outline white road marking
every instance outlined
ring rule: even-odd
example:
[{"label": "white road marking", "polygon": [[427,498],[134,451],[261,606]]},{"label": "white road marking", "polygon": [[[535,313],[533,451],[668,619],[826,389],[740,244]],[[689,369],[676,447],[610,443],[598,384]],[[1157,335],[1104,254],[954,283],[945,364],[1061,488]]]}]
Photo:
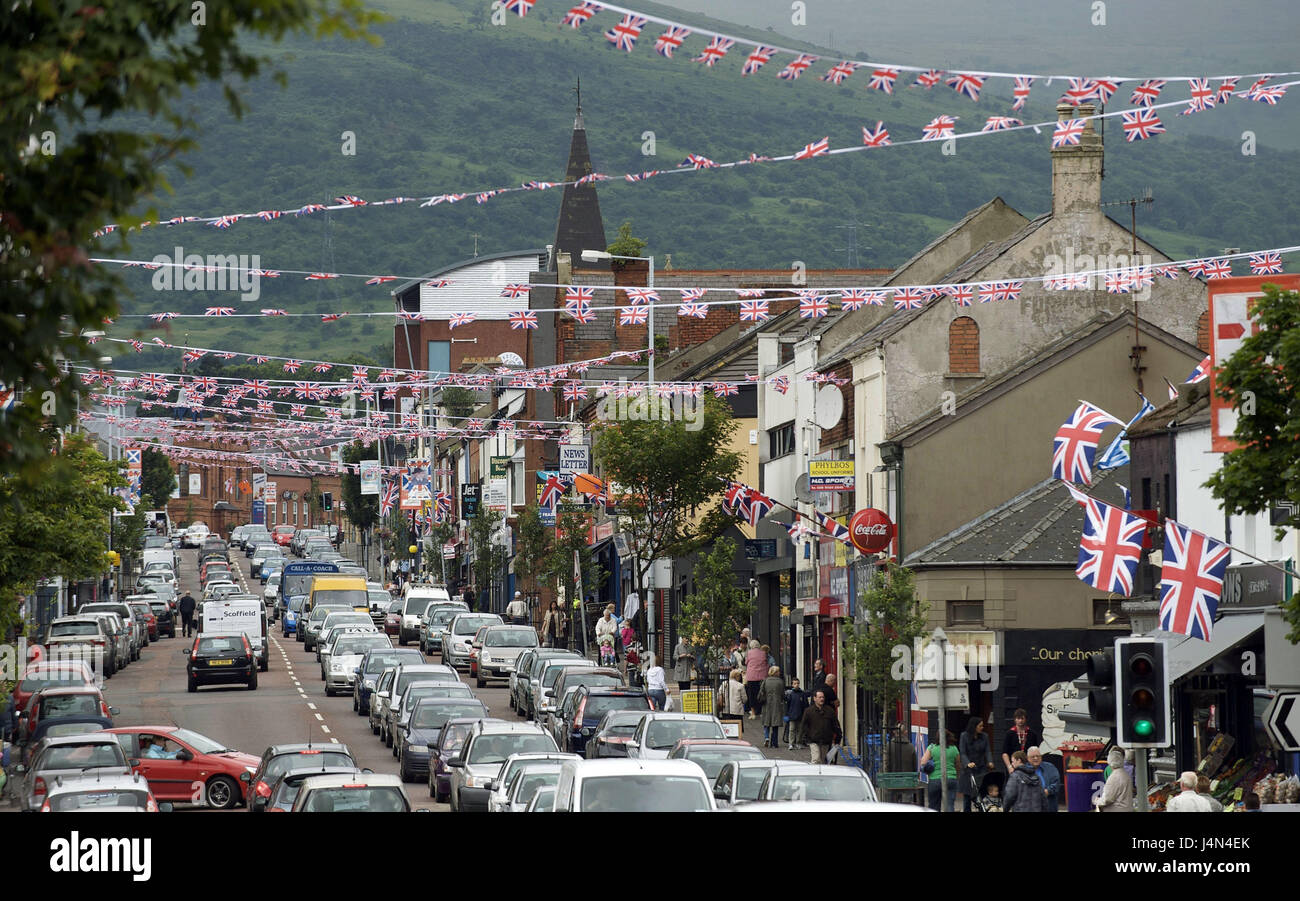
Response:
[{"label": "white road marking", "polygon": [[322,727],[322,731],[329,735],[330,731],[329,727],[323,724],[322,723],[321,729]]},{"label": "white road marking", "polygon": [[313,711],[318,709],[316,705],[313,703],[309,702],[307,706]]},{"label": "white road marking", "polygon": [[318,720],[323,722],[323,717],[320,713],[316,713],[315,716]]},{"label": "white road marking", "polygon": [[339,742],[337,738],[335,738],[331,737],[330,741],[333,743],[338,744]]}]

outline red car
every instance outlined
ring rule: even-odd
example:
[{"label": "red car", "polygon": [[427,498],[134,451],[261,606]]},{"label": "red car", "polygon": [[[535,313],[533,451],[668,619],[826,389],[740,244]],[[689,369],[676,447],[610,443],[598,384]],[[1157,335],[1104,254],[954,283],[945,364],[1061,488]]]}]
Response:
[{"label": "red car", "polygon": [[37,662],[33,661],[28,664],[21,681],[16,684],[12,691],[16,713],[22,713],[31,697],[42,689],[58,687],[95,686],[94,673],[87,664],[81,661],[65,661]]},{"label": "red car", "polygon": [[478,674],[478,660],[483,644],[485,633],[488,627],[485,625],[479,629],[471,643],[471,650],[469,656],[470,660],[469,665],[469,678],[476,678]]},{"label": "red car", "polygon": [[398,600],[391,603],[385,616],[384,627],[385,634],[391,636],[399,635],[401,623],[403,602]]},{"label": "red car", "polygon": [[157,641],[159,636],[157,616],[147,602],[127,602],[131,608],[140,610],[144,615],[147,627],[148,636],[151,641]]},{"label": "red car", "polygon": [[243,774],[255,772],[260,763],[259,757],[228,748],[219,742],[189,730],[175,726],[132,726],[104,730],[115,735],[132,766],[132,770],[146,778],[152,793],[158,800],[198,804],[219,809],[227,809],[245,803],[248,784],[240,779]]},{"label": "red car", "polygon": [[297,527],[290,525],[279,525],[274,528],[271,533],[272,539],[277,546],[288,546]]}]

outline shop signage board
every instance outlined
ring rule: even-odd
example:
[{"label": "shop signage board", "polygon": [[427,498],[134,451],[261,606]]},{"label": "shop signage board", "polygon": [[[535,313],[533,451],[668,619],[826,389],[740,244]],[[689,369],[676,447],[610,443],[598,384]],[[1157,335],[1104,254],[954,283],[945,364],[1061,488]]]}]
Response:
[{"label": "shop signage board", "polygon": [[564,473],[585,473],[590,472],[590,448],[586,445],[559,445],[559,472]]},{"label": "shop signage board", "polygon": [[361,460],[360,465],[360,495],[379,495],[381,488],[381,478],[379,460]]},{"label": "shop signage board", "polygon": [[1265,607],[1280,604],[1285,600],[1285,573],[1277,567],[1263,564],[1231,565],[1226,570],[1220,605],[1236,607]]},{"label": "shop signage board", "polygon": [[809,488],[813,491],[853,491],[855,487],[855,460],[827,460],[825,461],[811,461],[809,465]]},{"label": "shop signage board", "polygon": [[506,477],[511,458],[507,456],[492,456],[490,459],[490,476],[494,478]]},{"label": "shop signage board", "polygon": [[711,715],[715,713],[714,702],[714,692],[710,689],[688,689],[680,694],[681,706],[679,713],[699,713]]}]

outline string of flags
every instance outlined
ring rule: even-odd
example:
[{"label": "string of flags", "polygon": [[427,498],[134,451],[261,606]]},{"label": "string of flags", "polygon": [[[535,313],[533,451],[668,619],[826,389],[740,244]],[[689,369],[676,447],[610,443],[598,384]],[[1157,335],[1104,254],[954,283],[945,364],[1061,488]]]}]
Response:
[{"label": "string of flags", "polygon": [[786,526],[792,540],[798,541],[803,538],[824,538],[836,540],[852,548],[849,529],[825,513],[818,512],[810,516],[768,496],[744,483],[732,480],[725,483],[721,501],[722,510],[743,519],[752,527],[757,527],[758,523],[778,506],[792,513],[792,522]]},{"label": "string of flags", "polygon": [[[862,128],[862,144],[831,148],[829,136],[805,144],[798,150],[777,156],[752,153],[740,160],[719,163],[699,154],[690,154],[677,166],[639,172],[626,172],[618,176],[594,172],[573,180],[553,182],[533,179],[519,185],[368,201],[354,195],[337,196],[332,203],[307,203],[294,208],[225,213],[213,216],[181,215],[125,227],[125,231],[192,224],[228,229],[242,221],[278,222],[326,211],[390,208],[414,203],[423,209],[458,203],[472,197],[479,206],[501,196],[588,184],[609,183],[640,184],[658,176],[729,169],[759,164],[797,162],[888,147],[900,147],[951,139],[958,140],[1030,130],[1037,135],[1050,128],[1053,149],[1079,143],[1087,122],[1119,117],[1126,142],[1145,140],[1166,132],[1156,111],[1181,107],[1179,115],[1190,115],[1225,105],[1233,97],[1274,107],[1298,81],[1268,83],[1281,75],[1219,76],[1219,86],[1211,86],[1209,78],[1183,78],[1147,79],[1133,92],[1131,109],[1095,113],[1060,121],[1054,119],[1028,123],[1006,116],[989,116],[978,129],[956,132],[957,115],[940,115],[922,128],[920,137],[900,140],[892,137],[882,121]],[[1119,83],[1136,79],[1071,79],[1081,83],[1061,99],[1076,105],[1092,101],[1105,102]],[[1164,85],[1172,80],[1188,82],[1189,99],[1155,103]],[[963,85],[957,92],[978,100],[980,76],[960,72],[949,80]],[[1015,112],[1022,109],[1034,76],[1002,76],[1029,80],[1017,83]],[[96,239],[123,229],[121,224],[108,224],[92,232]],[[306,280],[326,280],[340,276],[325,272],[304,272]],[[834,67],[840,84],[857,68]],[[370,277],[376,285],[394,279],[383,275]],[[1254,79],[1246,89],[1235,90],[1241,79]],[[284,270],[266,270],[267,277],[277,277]],[[901,127],[894,127],[898,135],[904,134]]]}]

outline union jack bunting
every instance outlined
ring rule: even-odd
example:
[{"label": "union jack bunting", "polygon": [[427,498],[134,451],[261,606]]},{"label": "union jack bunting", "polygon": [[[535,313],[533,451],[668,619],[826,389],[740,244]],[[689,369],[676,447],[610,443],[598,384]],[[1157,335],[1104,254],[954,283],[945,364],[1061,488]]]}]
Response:
[{"label": "union jack bunting", "polygon": [[210,307],[205,309],[204,316],[216,317],[227,316],[233,316],[235,313],[235,308],[231,307]]},{"label": "union jack bunting", "polygon": [[818,57],[806,54],[801,54],[786,65],[778,74],[778,78],[791,81],[796,80],[814,63],[818,60]]},{"label": "union jack bunting", "polygon": [[672,25],[656,40],[654,47],[655,51],[666,58],[673,58],[673,52],[680,47],[686,37],[692,33],[689,28]]},{"label": "union jack bunting", "polygon": [[136,339],[128,339],[128,342],[137,353],[142,353],[144,348],[143,342]]},{"label": "union jack bunting", "polygon": [[477,204],[481,204],[504,192],[500,189],[497,189],[478,193],[475,198]]},{"label": "union jack bunting", "polygon": [[873,70],[870,76],[868,87],[892,95],[899,72],[896,68],[880,67]]},{"label": "union jack bunting", "polygon": [[646,18],[629,14],[625,14],[619,23],[610,30],[605,33],[605,37],[617,48],[630,53],[633,49],[636,41],[647,22]]},{"label": "union jack bunting", "polygon": [[707,306],[703,304],[690,302],[679,304],[678,311],[678,317],[706,318],[708,311]]},{"label": "union jack bunting", "polygon": [[306,413],[306,405],[302,404],[290,404],[290,411],[292,417],[303,417]]},{"label": "union jack bunting", "polygon": [[691,289],[682,289],[680,292],[682,302],[691,302],[698,301],[706,295],[708,289],[702,289],[695,288]]},{"label": "union jack bunting", "polygon": [[1110,592],[1126,597],[1132,596],[1136,568],[1140,558],[1147,521],[1118,508],[1085,496],[1085,523],[1081,538],[1076,574],[1080,580],[1098,590]]},{"label": "union jack bunting", "polygon": [[563,18],[562,23],[576,29],[602,9],[599,4],[592,2],[585,2],[581,4],[570,8]]},{"label": "union jack bunting", "polygon": [[1018,76],[1014,79],[1013,94],[1014,102],[1012,108],[1013,112],[1022,110],[1029,96],[1034,78],[1025,76]]},{"label": "union jack bunting", "polygon": [[789,380],[787,376],[776,376],[768,380],[774,389],[780,394],[785,395],[789,389]]},{"label": "union jack bunting", "polygon": [[476,314],[471,312],[460,312],[451,314],[449,322],[449,329],[453,329],[475,322]]},{"label": "union jack bunting", "polygon": [[925,293],[922,289],[909,287],[896,290],[893,297],[894,307],[897,310],[919,309],[925,305]]},{"label": "union jack bunting", "polygon": [[794,159],[799,160],[811,159],[812,158],[829,154],[829,136],[806,145],[794,154]]},{"label": "union jack bunting", "polygon": [[692,61],[703,63],[711,68],[719,59],[723,58],[734,45],[735,41],[715,35],[710,41],[707,47],[702,51],[701,56],[697,57]]},{"label": "union jack bunting", "polygon": [[1081,402],[1070,418],[1057,431],[1053,440],[1052,476],[1063,481],[1090,485],[1092,464],[1096,454],[1098,442],[1103,429],[1108,425],[1117,425],[1122,427],[1124,423],[1102,410],[1086,402]]},{"label": "union jack bunting", "polygon": [[1184,381],[1188,384],[1195,384],[1207,379],[1212,368],[1212,357],[1208,354],[1194,369]]},{"label": "union jack bunting", "polygon": [[854,310],[864,305],[884,306],[889,294],[889,290],[853,289],[848,289],[841,294],[841,307],[846,310]]},{"label": "union jack bunting", "polygon": [[933,70],[933,69],[918,74],[912,86],[928,89],[932,88],[942,80],[943,74],[942,70]]},{"label": "union jack bunting", "polygon": [[937,140],[953,136],[955,124],[958,117],[947,115],[941,115],[936,117],[922,129],[923,133],[922,140],[927,141]]},{"label": "union jack bunting", "polygon": [[565,294],[565,298],[566,306],[570,306],[584,303],[588,303],[594,300],[594,288],[590,287],[585,287],[567,286]]},{"label": "union jack bunting", "polygon": [[330,273],[316,272],[305,276],[305,280],[326,280],[339,278],[339,274]]},{"label": "union jack bunting", "polygon": [[1233,94],[1239,81],[1239,77],[1232,77],[1222,79],[1216,91],[1216,102],[1222,104],[1226,103]]},{"label": "union jack bunting", "polygon": [[631,182],[637,182],[645,180],[660,174],[659,170],[650,170],[637,174],[627,174],[624,176],[626,181]]},{"label": "union jack bunting", "polygon": [[1168,518],[1165,524],[1165,541],[1163,555],[1159,617],[1161,629],[1209,641],[1231,553],[1229,546],[1183,526]]},{"label": "union jack bunting", "polygon": [[269,383],[264,380],[245,380],[243,387],[254,394],[258,397],[265,397],[269,394],[270,388]]},{"label": "union jack bunting", "polygon": [[335,322],[349,314],[345,313],[328,314],[324,314],[320,317],[322,322]]},{"label": "union jack bunting", "polygon": [[162,312],[150,314],[150,318],[157,322],[159,322],[175,318],[177,317],[178,313],[169,311],[167,312]]},{"label": "union jack bunting", "polygon": [[1192,79],[1189,83],[1189,90],[1190,98],[1188,107],[1183,110],[1181,114],[1186,115],[1214,107],[1216,100],[1216,92],[1214,88],[1210,87],[1208,79]]},{"label": "union jack bunting", "polygon": [[1154,283],[1155,273],[1146,267],[1134,270],[1129,270],[1133,290],[1140,290],[1149,287]]},{"label": "union jack bunting", "polygon": [[710,389],[714,395],[720,398],[723,397],[738,395],[738,387],[724,382],[715,382],[711,384]]},{"label": "union jack bunting", "polygon": [[1165,132],[1164,126],[1154,110],[1144,108],[1126,111],[1122,112],[1122,124],[1127,142],[1133,142],[1151,137]]},{"label": "union jack bunting", "polygon": [[974,295],[974,288],[970,285],[953,285],[946,288],[945,293],[957,306],[972,306]]},{"label": "union jack bunting", "polygon": [[756,301],[744,301],[740,302],[739,321],[745,321],[760,322],[770,320],[769,303],[765,300],[758,300]]},{"label": "union jack bunting", "polygon": [[237,215],[226,215],[217,218],[210,223],[213,227],[224,229],[228,228],[239,220],[241,217]]},{"label": "union jack bunting", "polygon": [[1285,95],[1287,88],[1284,86],[1274,86],[1264,87],[1260,86],[1253,89],[1247,94],[1247,98],[1254,101],[1274,105]]},{"label": "union jack bunting", "polygon": [[[1018,299],[1023,287],[1023,280],[993,282],[989,287],[992,294],[991,301],[1008,301]],[[981,297],[981,302],[986,302],[983,297]],[[985,286],[981,287],[982,292]]]},{"label": "union jack bunting", "polygon": [[775,48],[758,45],[747,57],[742,68],[742,75],[746,76],[757,73],[777,52]]},{"label": "union jack bunting", "polygon": [[827,82],[837,85],[841,84],[856,71],[860,64],[849,61],[843,61],[831,67],[831,68],[826,74],[821,77],[821,80]]},{"label": "union jack bunting", "polygon": [[877,121],[874,131],[866,126],[862,127],[863,137],[863,145],[870,147],[878,147],[889,146],[891,142],[889,134],[882,121]]},{"label": "union jack bunting", "polygon": [[657,303],[660,299],[659,294],[653,290],[648,288],[624,288],[629,306],[638,306],[649,303]]},{"label": "union jack bunting", "polygon": [[509,319],[512,330],[526,329],[538,329],[538,318],[536,313],[531,311],[518,311],[510,314]]},{"label": "union jack bunting", "polygon": [[391,513],[398,501],[398,488],[396,483],[385,480],[384,485],[384,489],[380,497],[380,510],[381,516],[387,516]]},{"label": "union jack bunting", "polygon": [[1278,274],[1282,272],[1282,263],[1280,257],[1280,252],[1274,251],[1265,252],[1252,254],[1249,259],[1250,266],[1252,274],[1260,275],[1267,274]]},{"label": "union jack bunting", "polygon": [[566,310],[566,313],[579,323],[584,324],[594,321],[596,317],[589,306],[585,304],[577,304],[575,308]]},{"label": "union jack bunting", "polygon": [[274,308],[264,308],[259,311],[266,316],[288,316],[287,310]]},{"label": "union jack bunting", "polygon": [[1130,98],[1130,103],[1143,106],[1151,106],[1158,98],[1166,82],[1158,79],[1150,79],[1143,82],[1135,88]]},{"label": "union jack bunting", "polygon": [[260,413],[274,413],[274,407],[272,402],[268,400],[257,401],[256,411]]},{"label": "union jack bunting", "polygon": [[1053,133],[1051,147],[1057,149],[1072,145],[1079,145],[1087,123],[1082,119],[1060,120],[1056,125]]},{"label": "union jack bunting", "polygon": [[367,201],[353,195],[344,195],[335,199],[335,203],[350,206],[360,206],[367,205]]},{"label": "union jack bunting", "polygon": [[611,180],[613,176],[610,176],[595,172],[591,172],[581,177],[575,181],[575,185],[581,185]]},{"label": "union jack bunting", "polygon": [[800,318],[820,318],[828,315],[830,299],[828,295],[816,295],[808,297],[801,298],[799,308]]},{"label": "union jack bunting", "polygon": [[1013,127],[1023,125],[1022,120],[1014,118],[1001,116],[992,116],[987,118],[985,126],[980,130],[983,132],[990,132],[1009,129]]},{"label": "union jack bunting", "polygon": [[269,361],[269,357],[258,355],[248,355],[246,358],[248,362],[258,365],[264,364]]},{"label": "union jack bunting", "polygon": [[538,0],[507,0],[505,5],[507,10],[517,13],[519,17],[525,17]]},{"label": "union jack bunting", "polygon": [[296,373],[302,365],[302,361],[298,360],[286,360],[283,364],[283,371],[291,373]]},{"label": "union jack bunting", "polygon": [[432,511],[434,522],[440,524],[447,521],[452,511],[452,498],[448,493],[440,491],[435,493]]},{"label": "union jack bunting", "polygon": [[575,401],[587,398],[588,394],[586,387],[582,383],[576,382],[572,382],[564,387],[563,392],[563,399],[570,401]]},{"label": "union jack bunting", "polygon": [[1223,259],[1213,259],[1205,262],[1204,273],[1208,279],[1218,279],[1231,277],[1231,265],[1230,261]]},{"label": "union jack bunting", "polygon": [[695,169],[700,169],[717,168],[718,164],[706,157],[694,154],[688,154],[688,158],[680,165],[683,167],[689,166]]},{"label": "union jack bunting", "polygon": [[745,502],[748,521],[752,527],[756,527],[759,521],[773,509],[775,503],[771,498],[752,488],[747,488]]},{"label": "union jack bunting", "polygon": [[955,74],[945,81],[950,86],[959,94],[968,98],[973,101],[978,101],[981,89],[987,77],[968,74]]},{"label": "union jack bunting", "polygon": [[1206,270],[1210,263],[1210,260],[1193,260],[1185,264],[1184,268],[1191,274],[1202,277],[1206,275]]},{"label": "union jack bunting", "polygon": [[255,277],[262,278],[278,278],[281,273],[276,270],[252,269],[251,272]]},{"label": "union jack bunting", "polygon": [[313,367],[312,371],[318,373],[323,373],[327,372],[332,368],[332,364],[326,363],[321,363],[314,366]]},{"label": "union jack bunting", "polygon": [[1119,273],[1105,275],[1104,279],[1105,287],[1107,293],[1116,294],[1126,294],[1131,293],[1132,287],[1132,280],[1130,275],[1124,271]]},{"label": "union jack bunting", "polygon": [[366,385],[369,380],[369,372],[367,367],[363,366],[353,366],[351,374],[351,379],[353,383],[362,386]]},{"label": "union jack bunting", "polygon": [[278,210],[264,210],[257,212],[256,217],[264,221],[268,221],[282,217],[282,212]]},{"label": "union jack bunting", "polygon": [[643,306],[633,306],[620,308],[619,317],[619,325],[631,325],[646,324],[648,320],[647,316],[648,312],[648,308]]},{"label": "union jack bunting", "polygon": [[397,313],[398,318],[404,321],[412,321],[421,322],[425,320],[423,316],[420,312],[402,310]]}]

